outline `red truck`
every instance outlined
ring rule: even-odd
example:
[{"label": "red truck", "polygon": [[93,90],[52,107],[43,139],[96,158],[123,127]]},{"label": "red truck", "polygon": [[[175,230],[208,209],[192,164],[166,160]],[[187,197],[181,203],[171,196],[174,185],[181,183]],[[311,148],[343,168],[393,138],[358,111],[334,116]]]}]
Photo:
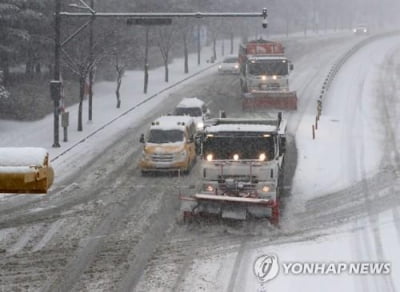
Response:
[{"label": "red truck", "polygon": [[293,65],[285,56],[284,46],[279,42],[260,39],[247,42],[240,45],[239,52],[239,58],[240,80],[241,88],[243,99],[243,110],[254,109],[276,109],[297,110],[297,95],[295,91],[290,91],[288,78],[291,70],[293,70]]}]

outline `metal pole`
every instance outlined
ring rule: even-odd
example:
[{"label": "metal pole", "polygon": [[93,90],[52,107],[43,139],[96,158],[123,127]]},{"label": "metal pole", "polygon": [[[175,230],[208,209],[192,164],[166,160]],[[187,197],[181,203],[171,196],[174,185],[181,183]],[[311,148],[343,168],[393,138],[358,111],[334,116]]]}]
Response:
[{"label": "metal pole", "polygon": [[61,93],[60,68],[61,38],[61,19],[60,15],[61,9],[61,0],[56,0],[55,7],[55,43],[54,66],[54,80],[50,84],[50,90],[52,97],[54,105],[54,140],[53,147],[60,147],[59,140],[59,109]]},{"label": "metal pole", "polygon": [[[89,76],[89,88],[88,113],[88,117],[89,121],[92,121],[92,110],[93,90],[93,71],[94,69],[93,64],[94,60],[93,55],[93,28],[94,14],[92,17],[92,21],[90,22],[89,33],[89,61],[90,65]],[[90,6],[92,10],[93,8],[94,10],[94,0],[91,0]]]}]

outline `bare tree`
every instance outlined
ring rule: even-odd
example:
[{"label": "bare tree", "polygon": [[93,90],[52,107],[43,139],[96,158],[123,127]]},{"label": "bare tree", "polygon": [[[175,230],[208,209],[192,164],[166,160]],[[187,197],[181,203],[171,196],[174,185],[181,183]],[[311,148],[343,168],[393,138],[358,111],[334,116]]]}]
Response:
[{"label": "bare tree", "polygon": [[144,93],[146,94],[148,89],[148,85],[149,75],[148,70],[149,72],[149,63],[148,59],[149,49],[149,27],[146,27],[145,30],[145,45],[144,64]]},{"label": "bare tree", "polygon": [[177,32],[180,36],[182,41],[183,46],[184,62],[184,72],[185,74],[189,73],[189,39],[192,34],[194,31],[193,21],[189,19],[185,18],[187,19],[181,19],[181,20],[177,22]]},{"label": "bare tree", "polygon": [[165,82],[169,82],[169,69],[168,71],[169,56],[170,50],[174,41],[174,34],[176,27],[172,25],[173,26],[163,27],[159,27],[158,30],[158,36],[157,43],[161,53],[163,60],[165,71]]},{"label": "bare tree", "polygon": [[120,91],[121,84],[122,82],[122,78],[124,74],[125,70],[125,66],[119,53],[118,53],[116,49],[114,52],[114,62],[116,73],[116,84],[117,82],[116,90],[115,92],[117,101],[116,108],[120,108],[121,104]]},{"label": "bare tree", "polygon": [[79,82],[79,94],[78,117],[78,122],[77,131],[83,131],[83,124],[82,111],[84,98],[89,95],[89,75],[95,66],[106,54],[106,50],[109,49],[110,39],[114,32],[110,28],[109,30],[100,35],[96,35],[96,40],[93,45],[92,50],[92,54],[90,54],[87,44],[87,35],[83,33],[77,36],[73,41],[73,45],[69,46],[69,49],[63,49],[64,62],[69,69],[78,76]]}]

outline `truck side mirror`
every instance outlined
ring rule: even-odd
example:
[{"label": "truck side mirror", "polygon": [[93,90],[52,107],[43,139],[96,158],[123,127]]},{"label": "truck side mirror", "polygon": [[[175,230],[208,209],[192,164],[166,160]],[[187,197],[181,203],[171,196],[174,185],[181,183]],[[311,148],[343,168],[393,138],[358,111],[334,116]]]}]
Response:
[{"label": "truck side mirror", "polygon": [[140,143],[145,143],[145,141],[144,134],[141,134],[140,139]]},{"label": "truck side mirror", "polygon": [[292,64],[290,64],[289,69],[292,71],[294,69],[294,65]]}]

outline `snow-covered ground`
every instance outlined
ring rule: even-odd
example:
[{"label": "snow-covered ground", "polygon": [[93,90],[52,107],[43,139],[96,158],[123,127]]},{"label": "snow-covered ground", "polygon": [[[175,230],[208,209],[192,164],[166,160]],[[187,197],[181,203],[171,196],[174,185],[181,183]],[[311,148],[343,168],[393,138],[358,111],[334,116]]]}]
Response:
[{"label": "snow-covered ground", "polygon": [[[387,170],[397,171],[399,166],[394,163],[383,163],[384,159],[396,160],[395,146],[389,144],[388,139],[392,134],[391,142],[395,145],[400,134],[396,130],[400,107],[390,104],[384,107],[381,100],[394,101],[391,97],[400,93],[400,88],[395,84],[393,76],[400,78],[399,72],[395,64],[399,63],[399,56],[395,54],[400,46],[400,37],[393,37],[376,41],[360,49],[341,69],[324,100],[323,112],[314,141],[311,135],[311,126],[315,121],[316,103],[304,103],[295,132],[298,155],[298,162],[291,192],[297,197],[289,200],[287,208],[297,210],[284,219],[288,229],[281,231],[290,233],[302,223],[295,215],[307,210],[307,205],[327,194],[343,191],[352,194],[352,186],[361,182],[364,192],[353,198],[368,211],[366,216],[352,220],[338,228],[331,227],[317,235],[310,233],[308,240],[301,237],[300,242],[243,245],[238,252],[195,259],[191,264],[181,287],[185,291],[255,291],[262,289],[269,291],[395,291],[400,289],[400,280],[394,276],[400,273],[400,215],[397,201],[389,201],[394,208],[384,208],[384,212],[369,212],[371,204],[385,197],[386,192],[398,193],[399,187],[397,180],[375,193],[376,185],[372,185],[370,179]],[[77,132],[77,106],[68,107],[71,123],[68,134],[69,142],[62,142],[62,132],[60,128],[61,148],[52,148],[53,118],[52,114],[38,122],[0,121],[0,147],[22,146],[26,147],[39,146],[48,149],[56,175],[55,186],[119,138],[124,129],[131,128],[157,107],[169,108],[168,97],[176,89],[216,71],[215,64],[196,65],[196,54],[190,56],[190,79],[185,81],[188,76],[183,73],[183,60],[175,60],[170,67],[170,84],[163,83],[163,67],[150,71],[150,91],[146,96],[142,92],[142,72],[127,72],[122,85],[122,109],[115,109],[114,83],[106,82],[96,83],[94,90],[93,121],[85,123],[83,132]],[[282,271],[277,277],[262,286],[253,274],[253,265],[257,256],[272,253],[278,255],[280,262],[331,262],[390,261],[392,270],[390,275],[350,275],[346,273],[339,275],[284,275]],[[203,59],[211,55],[211,48],[206,48]],[[15,253],[23,243],[23,237],[15,247]],[[0,240],[8,236],[6,230],[0,234]],[[1,195],[0,199],[8,199],[11,195]],[[390,116],[381,118],[385,110]],[[344,198],[343,202],[349,202],[352,198]],[[291,118],[296,121],[296,112]],[[318,72],[321,76],[327,72]],[[340,211],[341,206],[334,206]]]}]

